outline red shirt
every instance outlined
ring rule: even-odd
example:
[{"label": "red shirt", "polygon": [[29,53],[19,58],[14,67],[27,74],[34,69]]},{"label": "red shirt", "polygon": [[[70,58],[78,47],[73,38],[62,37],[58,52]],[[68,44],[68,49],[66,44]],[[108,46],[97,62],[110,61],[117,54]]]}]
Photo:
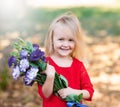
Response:
[{"label": "red shirt", "polygon": [[[68,86],[75,89],[81,90],[85,89],[86,90],[90,93],[90,99],[86,99],[89,100],[93,99],[92,98],[93,92],[94,92],[93,87],[90,80],[89,76],[82,62],[81,62],[75,58],[73,58],[73,61],[70,67],[61,67],[56,64],[49,56],[48,58],[49,64],[54,66],[57,73],[63,75],[68,81]],[[38,85],[38,92],[42,98],[43,102],[42,100],[42,107],[67,107],[66,102],[63,100],[59,98],[61,97],[55,96],[53,93],[49,98],[45,98],[45,97],[42,92],[42,86]]]}]

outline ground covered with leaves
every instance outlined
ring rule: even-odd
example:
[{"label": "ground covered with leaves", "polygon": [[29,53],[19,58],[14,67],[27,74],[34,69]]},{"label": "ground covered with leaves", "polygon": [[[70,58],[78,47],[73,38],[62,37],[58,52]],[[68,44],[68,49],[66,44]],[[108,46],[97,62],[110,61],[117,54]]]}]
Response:
[{"label": "ground covered with leaves", "polygon": [[[92,102],[90,102],[84,101],[84,103],[88,105],[90,107],[120,107],[120,37],[114,37],[107,36],[109,37],[86,37],[86,40],[88,48],[88,56],[87,54],[88,60],[88,64],[87,66],[88,72],[91,78],[95,91]],[[41,107],[41,99],[38,94],[37,91],[37,84],[35,84],[31,87],[24,86],[22,80],[22,79],[18,81],[14,81],[12,78],[8,81],[10,81],[5,90],[0,91],[0,107]]]}]

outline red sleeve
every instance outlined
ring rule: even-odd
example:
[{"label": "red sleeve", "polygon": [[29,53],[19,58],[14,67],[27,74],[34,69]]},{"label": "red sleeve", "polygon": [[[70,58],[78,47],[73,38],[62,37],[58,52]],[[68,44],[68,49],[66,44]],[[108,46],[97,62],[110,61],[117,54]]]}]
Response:
[{"label": "red sleeve", "polygon": [[47,99],[46,98],[43,93],[42,90],[42,86],[40,85],[38,85],[38,92],[41,98],[42,97],[43,99]]},{"label": "red sleeve", "polygon": [[81,88],[88,91],[90,95],[90,98],[89,99],[85,99],[91,101],[92,99],[92,98],[94,91],[93,86],[90,80],[90,78],[83,64],[82,63],[81,72],[82,70],[81,77]]}]

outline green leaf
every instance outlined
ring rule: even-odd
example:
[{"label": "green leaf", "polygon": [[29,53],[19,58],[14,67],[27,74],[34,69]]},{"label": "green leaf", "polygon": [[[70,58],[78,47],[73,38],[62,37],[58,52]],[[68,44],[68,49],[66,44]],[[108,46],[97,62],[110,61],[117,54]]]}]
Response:
[{"label": "green leaf", "polygon": [[67,96],[66,96],[65,100],[68,101],[75,101],[74,97],[75,95],[76,94],[71,94]]},{"label": "green leaf", "polygon": [[18,38],[19,44],[25,44],[24,40],[22,38]]},{"label": "green leaf", "polygon": [[59,76],[59,77],[61,80],[63,87],[66,88],[68,87],[68,82],[66,78],[62,75]]},{"label": "green leaf", "polygon": [[10,55],[13,56],[18,57],[18,53],[16,52],[11,52]]},{"label": "green leaf", "polygon": [[38,67],[37,64],[30,62],[30,65],[33,67]]},{"label": "green leaf", "polygon": [[46,69],[47,63],[46,63],[41,60],[40,59],[38,63],[37,63],[40,69],[43,71]]},{"label": "green leaf", "polygon": [[16,42],[15,44],[14,42],[13,48],[17,50],[17,51],[21,50],[21,45],[20,45]]},{"label": "green leaf", "polygon": [[71,94],[69,95],[64,99],[67,101],[74,101],[78,103],[82,100],[83,96],[83,94],[78,95],[78,96],[75,94]]},{"label": "green leaf", "polygon": [[31,52],[33,51],[33,46],[31,42],[27,42],[26,45],[28,50]]},{"label": "green leaf", "polygon": [[80,101],[78,96],[76,94],[74,97],[75,101],[79,103]]},{"label": "green leaf", "polygon": [[36,80],[38,84],[43,85],[46,79],[46,75],[41,73],[38,73],[36,79]]},{"label": "green leaf", "polygon": [[60,78],[59,78],[56,80],[58,85],[60,88],[60,89],[64,88],[63,84],[62,83]]},{"label": "green leaf", "polygon": [[55,73],[54,86],[53,91],[54,89],[54,94],[55,92],[57,96],[58,92],[57,94],[58,90],[62,89],[63,88],[64,88],[60,78],[60,75],[56,73]]},{"label": "green leaf", "polygon": [[82,92],[79,96],[78,94],[79,101],[81,101],[83,97],[83,93]]},{"label": "green leaf", "polygon": [[54,90],[58,91],[60,89],[59,80],[59,76],[56,72],[55,74],[54,85]]}]

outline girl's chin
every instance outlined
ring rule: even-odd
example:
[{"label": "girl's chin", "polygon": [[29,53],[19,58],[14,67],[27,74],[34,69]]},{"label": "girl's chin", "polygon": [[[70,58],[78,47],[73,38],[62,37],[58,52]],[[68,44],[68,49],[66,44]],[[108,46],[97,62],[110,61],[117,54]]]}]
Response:
[{"label": "girl's chin", "polygon": [[59,54],[59,55],[64,57],[69,56],[72,54],[68,52],[62,52],[60,53]]}]

